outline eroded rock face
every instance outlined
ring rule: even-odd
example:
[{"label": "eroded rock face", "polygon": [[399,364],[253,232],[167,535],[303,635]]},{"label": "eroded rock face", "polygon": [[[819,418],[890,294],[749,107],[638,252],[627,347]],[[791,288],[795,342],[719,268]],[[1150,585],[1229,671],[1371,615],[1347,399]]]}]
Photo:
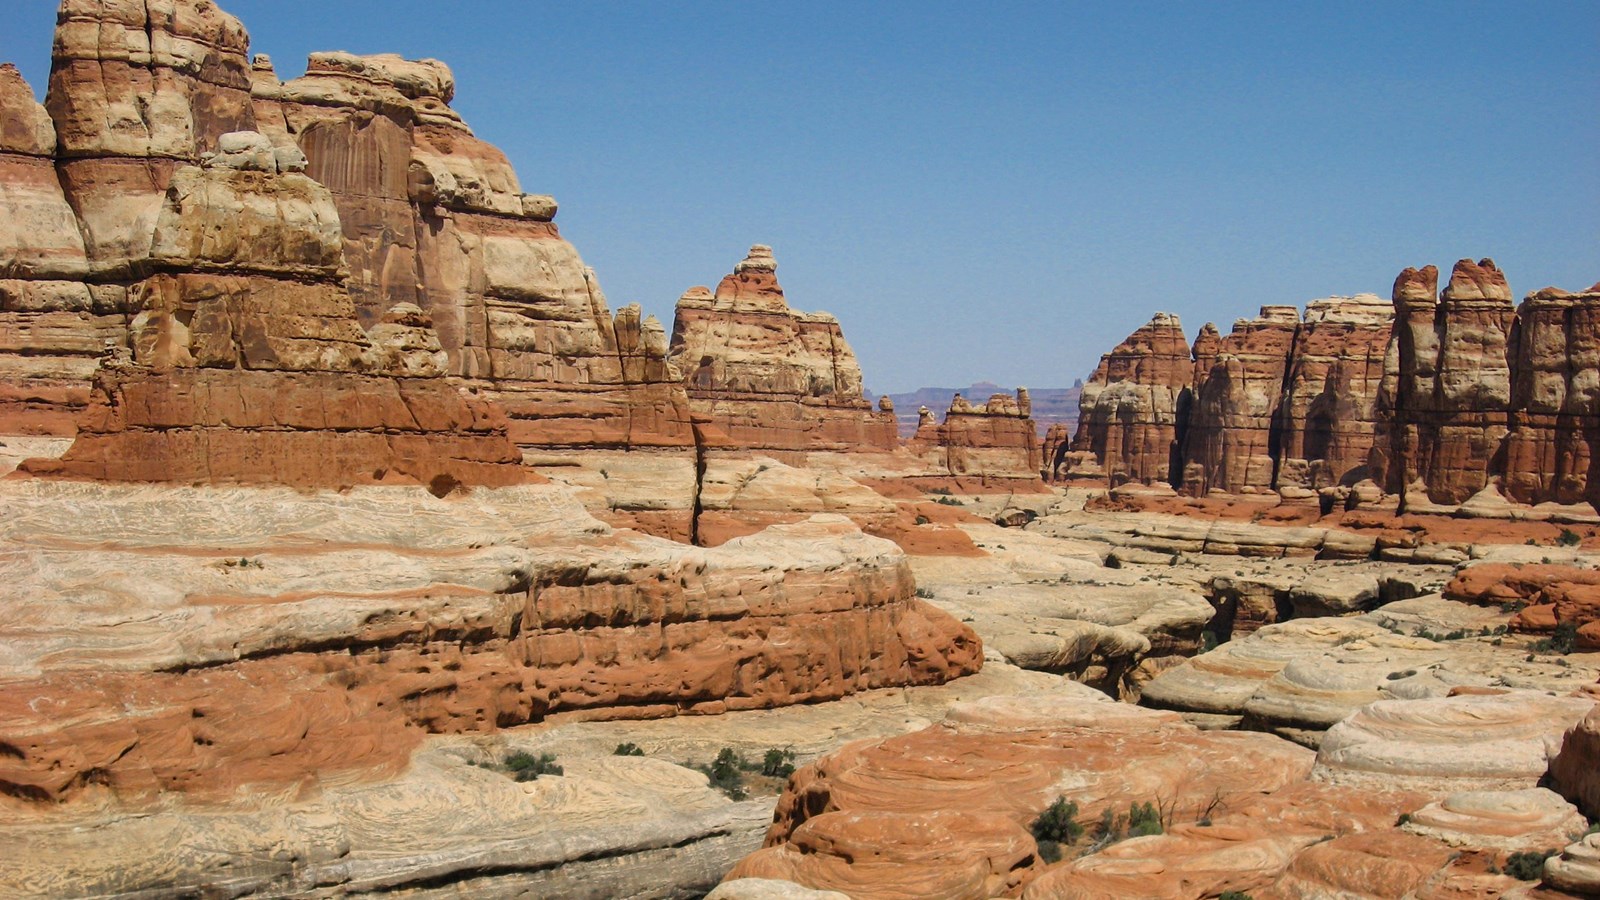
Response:
[{"label": "eroded rock face", "polygon": [[1234,493],[1270,490],[1275,480],[1273,425],[1299,326],[1299,313],[1295,307],[1264,306],[1257,318],[1237,321],[1229,334],[1218,342],[1210,369],[1197,375],[1194,402],[1190,409],[1184,441],[1183,488],[1201,496],[1215,489]]},{"label": "eroded rock face", "polygon": [[132,353],[112,349],[96,377],[92,404],[80,421],[78,440],[63,458],[24,465],[33,474],[113,481],[288,484],[307,487],[336,487],[401,478],[446,491],[458,484],[506,485],[528,480],[501,413],[445,382],[438,371],[424,372],[376,346],[359,326],[346,290],[338,215],[328,190],[299,171],[303,161],[278,155],[264,135],[243,131],[222,136],[202,164],[174,169],[141,265],[154,272],[127,289],[130,307],[139,309],[125,332]]},{"label": "eroded rock face", "polygon": [[[1192,495],[1277,492],[1284,500],[1320,499],[1326,505],[1396,503],[1404,510],[1474,503],[1475,514],[1506,513],[1511,504],[1595,505],[1600,496],[1590,485],[1594,443],[1600,432],[1600,388],[1592,375],[1600,361],[1595,335],[1600,328],[1600,286],[1576,293],[1549,288],[1531,294],[1514,310],[1505,274],[1488,259],[1459,261],[1442,293],[1435,266],[1406,270],[1395,280],[1391,309],[1370,294],[1313,301],[1299,320],[1291,307],[1264,307],[1258,319],[1241,320],[1225,338],[1207,326],[1190,351],[1193,375],[1184,383],[1171,346],[1163,355],[1152,348],[1165,314],[1106,357],[1084,399],[1079,431],[1070,452],[1050,441],[1047,470],[1182,487]],[[1128,441],[1125,429],[1159,416],[1156,409],[1171,409],[1179,451],[1176,457],[1159,439]],[[1159,399],[1148,387],[1105,390],[1104,384],[1167,384]],[[1165,358],[1165,366],[1141,366],[1136,360]]]},{"label": "eroded rock face", "polygon": [[1507,623],[1511,614],[1428,595],[1390,603],[1356,617],[1296,619],[1265,626],[1161,673],[1145,686],[1141,703],[1200,715],[1196,718],[1226,724],[1246,723],[1316,747],[1326,731],[1360,709],[1381,700],[1446,699],[1455,691],[1502,691],[1508,688],[1569,694],[1600,673],[1595,656],[1552,657],[1529,653],[1533,642],[1512,636],[1494,637]]},{"label": "eroded rock face", "polygon": [[1506,442],[1501,487],[1508,499],[1522,503],[1554,502],[1564,504],[1587,502],[1600,506],[1600,478],[1595,477],[1596,444],[1600,437],[1600,284],[1576,294],[1549,287],[1529,295],[1520,305],[1509,341],[1513,373],[1510,435]]},{"label": "eroded rock face", "polygon": [[1007,394],[994,394],[981,406],[976,406],[957,393],[942,424],[935,424],[931,415],[927,416],[908,445],[909,449],[955,477],[970,477],[985,485],[1012,482],[1036,484],[1040,467],[1039,443],[1036,426],[1030,416],[1031,406],[1026,388],[1019,388],[1015,397]]},{"label": "eroded rock face", "polygon": [[666,364],[666,329],[633,306],[611,313],[596,278],[552,222],[557,204],[547,196],[525,194],[505,154],[475,136],[450,105],[455,90],[454,77],[443,62],[340,53],[313,53],[304,77],[280,83],[268,58],[257,57],[251,78],[255,114],[278,148],[304,151],[308,174],[329,188],[339,212],[350,292],[360,324],[370,328],[396,303],[413,303],[431,318],[452,377],[505,409],[511,438],[524,449],[688,448],[693,445],[686,402]]},{"label": "eroded rock face", "polygon": [[1381,434],[1373,454],[1374,479],[1392,494],[1403,495],[1414,488],[1435,503],[1462,503],[1487,486],[1491,463],[1508,431],[1511,396],[1511,374],[1508,345],[1515,312],[1504,274],[1490,260],[1458,262],[1442,294],[1433,296],[1438,274],[1433,267],[1403,271],[1394,285],[1395,325],[1387,355],[1379,402]]},{"label": "eroded rock face", "polygon": [[797,772],[780,803],[765,849],[743,860],[728,876],[777,878],[860,897],[903,895],[969,897],[1013,895],[1045,870],[1025,826],[1060,794],[1078,802],[1081,820],[1090,823],[1129,798],[1158,796],[1193,815],[1217,797],[1277,788],[1303,778],[1309,769],[1310,753],[1264,734],[1202,733],[1173,716],[1114,703],[1100,695],[1086,694],[1083,698],[993,698],[955,707],[941,725],[877,743],[855,743]]},{"label": "eroded rock face", "polygon": [[788,307],[776,275],[777,266],[770,247],[757,244],[713,292],[703,287],[690,288],[678,301],[672,335],[670,361],[681,372],[694,412],[707,418],[716,431],[708,433],[708,445],[768,450],[809,450],[892,449],[899,444],[893,412],[877,409],[864,398],[861,369],[836,320],[829,313],[800,313]]},{"label": "eroded rock face", "polygon": [[[1239,320],[1225,337],[1208,323],[1185,354],[1175,318],[1162,313],[1104,359],[1084,394],[1078,434],[1069,455],[1059,444],[1047,462],[1058,473],[1106,475],[1114,486],[1121,481],[1174,485],[1193,495],[1282,492],[1286,498],[1309,499],[1315,489],[1348,484],[1363,479],[1374,432],[1375,406],[1391,315],[1389,307],[1370,295],[1313,300],[1303,313],[1290,306],[1264,306],[1256,318]],[[1160,423],[1159,430],[1147,433],[1145,423]]]},{"label": "eroded rock face", "polygon": [[[1501,896],[1523,884],[1501,872],[1509,853],[1562,846],[1587,825],[1572,805],[1539,786],[1551,728],[1539,725],[1541,716],[1565,719],[1581,701],[1526,692],[1501,696],[1389,702],[1365,708],[1343,723],[1372,738],[1361,760],[1347,753],[1355,744],[1320,753],[1315,769],[1307,769],[1305,751],[1258,733],[1198,732],[1172,719],[1094,700],[992,699],[954,707],[941,725],[902,737],[852,744],[795,774],[781,802],[765,848],[744,859],[728,876],[778,879],[856,897],[922,896],[1057,898],[1141,897],[1194,898],[1242,892],[1255,896]],[[1050,798],[1074,800],[1084,835],[1053,864],[1019,855],[1018,833]],[[1586,884],[1594,849],[1580,842],[1545,870],[1548,884]],[[1482,722],[1493,759],[1456,737],[1457,752],[1473,760],[1447,774],[1445,734],[1466,721]],[[1160,803],[1160,834],[1127,835],[1128,810],[1143,802]],[[1151,742],[1171,751],[1146,758]],[[1372,729],[1376,719],[1406,725]]]},{"label": "eroded rock face", "polygon": [[1600,817],[1600,710],[1595,710],[1568,731],[1551,766],[1550,773],[1554,786],[1566,796],[1578,804],[1583,811],[1591,817]]},{"label": "eroded rock face", "polygon": [[1380,790],[1403,788],[1429,792],[1521,790],[1539,782],[1559,750],[1565,733],[1595,707],[1592,699],[1522,691],[1409,700],[1384,700],[1366,706],[1331,728],[1320,744],[1313,779]]},{"label": "eroded rock face", "polygon": [[[890,543],[863,535],[841,516],[778,527],[707,551],[629,533],[612,534],[554,485],[488,489],[440,501],[415,488],[358,488],[345,494],[254,488],[156,488],[35,481],[6,482],[5,578],[15,600],[3,672],[6,794],[32,801],[69,801],[102,789],[134,806],[165,790],[220,800],[243,784],[291,786],[305,779],[391,774],[425,733],[486,732],[578,709],[613,717],[709,713],[821,700],[900,683],[938,683],[978,669],[982,647],[966,627],[914,598],[906,558]],[[110,548],[96,554],[48,548],[87,544]]]},{"label": "eroded rock face", "polygon": [[1282,493],[1291,487],[1313,490],[1351,484],[1368,477],[1366,469],[1376,430],[1376,404],[1393,317],[1392,306],[1371,293],[1349,297],[1334,297],[1309,303],[1297,334],[1285,379],[1283,400],[1276,413],[1281,429],[1276,488]]},{"label": "eroded rock face", "polygon": [[1178,316],[1160,312],[1103,358],[1081,394],[1079,424],[1068,454],[1057,445],[1057,455],[1046,462],[1050,472],[1060,475],[1104,475],[1114,484],[1128,480],[1149,483],[1173,481],[1180,419],[1186,414],[1187,395],[1194,382],[1194,365]]},{"label": "eroded rock face", "polygon": [[1471,567],[1460,572],[1445,589],[1446,596],[1467,602],[1504,606],[1517,609],[1510,626],[1516,630],[1548,635],[1564,624],[1574,629],[1574,649],[1600,651],[1600,571],[1563,565],[1490,563]]},{"label": "eroded rock face", "polygon": [[[124,329],[143,312],[140,281],[182,256],[186,272],[231,260],[260,275],[274,248],[253,245],[153,246],[173,189],[191,196],[198,165],[283,175],[271,191],[245,192],[260,199],[284,201],[292,173],[328,188],[333,202],[317,210],[316,240],[343,252],[336,276],[361,330],[379,327],[395,305],[415,306],[429,322],[449,377],[502,406],[514,441],[527,448],[666,448],[684,455],[693,444],[686,399],[666,365],[666,331],[634,309],[611,314],[592,274],[551,222],[557,207],[549,197],[524,194],[504,154],[476,138],[450,107],[454,77],[439,61],[332,53],[313,54],[305,77],[281,84],[267,58],[247,59],[248,36],[239,22],[205,0],[164,0],[158,3],[73,0],[62,5],[46,117],[13,72],[0,78],[0,105],[8,111],[0,159],[0,201],[31,237],[0,244],[17,247],[17,260],[0,260],[0,426],[16,433],[71,434],[71,418],[86,406],[94,360],[105,343],[127,343]],[[235,195],[192,198],[224,218],[247,201]],[[275,228],[307,236],[291,203]],[[248,147],[228,136],[256,132]],[[206,191],[227,190],[208,177]]]},{"label": "eroded rock face", "polygon": [[6,213],[0,217],[0,431],[11,434],[72,435],[74,417],[88,402],[88,381],[105,340],[116,338],[126,321],[114,291],[93,291],[84,281],[89,265],[78,221],[57,177],[54,159],[57,142],[54,124],[13,65],[0,65],[0,208]]}]

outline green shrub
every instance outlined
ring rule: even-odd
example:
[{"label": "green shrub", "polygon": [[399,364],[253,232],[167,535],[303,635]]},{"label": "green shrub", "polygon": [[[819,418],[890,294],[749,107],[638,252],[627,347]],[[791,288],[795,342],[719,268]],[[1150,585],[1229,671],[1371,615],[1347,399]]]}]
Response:
[{"label": "green shrub", "polygon": [[793,762],[795,755],[792,750],[782,750],[774,748],[766,751],[760,769],[761,775],[776,778],[787,778],[793,774],[795,770]]},{"label": "green shrub", "polygon": [[1251,895],[1245,892],[1229,890],[1220,894],[1218,900],[1252,900]]},{"label": "green shrub", "polygon": [[613,752],[614,756],[636,756],[641,757],[645,755],[644,751],[637,745],[631,742],[624,742],[617,745]]},{"label": "green shrub", "polygon": [[915,588],[915,597],[922,599],[932,599],[934,595],[931,589],[921,587]]},{"label": "green shrub", "polygon": [[1163,833],[1163,828],[1159,812],[1153,803],[1131,804],[1128,819],[1128,837],[1136,837],[1158,835]]},{"label": "green shrub", "polygon": [[1059,797],[1033,821],[1030,831],[1039,845],[1041,857],[1047,862],[1056,862],[1061,858],[1060,844],[1075,844],[1084,834],[1085,828],[1076,821],[1079,810],[1076,802],[1070,801],[1063,796]]},{"label": "green shrub", "polygon": [[953,506],[964,506],[963,501],[950,496],[938,496],[934,502],[940,505]]},{"label": "green shrub", "polygon": [[742,771],[744,763],[732,748],[724,747],[709,766],[699,765],[693,767],[707,776],[711,787],[718,789],[731,799],[742,800],[747,797]]},{"label": "green shrub", "polygon": [[1557,539],[1558,545],[1565,547],[1575,547],[1579,545],[1582,539],[1580,535],[1570,529],[1563,528],[1560,533]]},{"label": "green shrub", "polygon": [[917,526],[931,524],[931,519],[925,515],[916,515],[914,522]]},{"label": "green shrub", "polygon": [[505,757],[504,766],[516,781],[521,782],[532,781],[543,775],[564,775],[564,768],[556,763],[555,754],[543,753],[536,756],[519,750]]},{"label": "green shrub", "polygon": [[1528,881],[1537,881],[1541,879],[1545,860],[1550,857],[1557,855],[1558,851],[1553,849],[1542,852],[1522,851],[1509,855],[1503,868],[1504,873],[1518,879]]},{"label": "green shrub", "polygon": [[1577,623],[1568,622],[1558,624],[1551,638],[1539,640],[1533,645],[1533,649],[1537,652],[1568,654],[1574,650],[1578,635]]}]

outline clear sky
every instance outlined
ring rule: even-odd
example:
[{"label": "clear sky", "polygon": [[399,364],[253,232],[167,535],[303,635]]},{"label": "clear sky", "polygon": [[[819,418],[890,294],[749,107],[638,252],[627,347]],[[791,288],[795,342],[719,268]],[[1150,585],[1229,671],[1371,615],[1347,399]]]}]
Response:
[{"label": "clear sky", "polygon": [[[986,380],[1043,387],[1068,385],[1156,309],[1180,313],[1190,337],[1206,319],[1227,325],[1261,306],[1371,290],[1385,296],[1400,268],[1493,255],[1519,294],[1550,284],[1575,290],[1600,280],[1600,2],[1293,3],[613,2],[544,3],[520,0],[224,0],[286,79],[300,74],[312,49],[443,58],[457,73],[457,106],[477,132],[509,153],[527,191],[557,196],[562,230],[597,271],[613,307],[636,301],[669,324],[675,298],[691,284],[715,284],[754,242],[773,244],[791,304],[838,314],[876,392]],[[1,0],[0,60],[15,61],[42,94],[56,4],[50,0]]]}]

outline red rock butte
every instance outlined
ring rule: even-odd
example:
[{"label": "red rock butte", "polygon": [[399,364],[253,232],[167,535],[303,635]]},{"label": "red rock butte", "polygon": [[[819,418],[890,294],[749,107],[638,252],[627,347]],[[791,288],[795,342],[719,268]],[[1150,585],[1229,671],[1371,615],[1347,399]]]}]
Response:
[{"label": "red rock butte", "polygon": [[707,446],[786,451],[835,450],[892,450],[899,444],[892,410],[880,410],[864,398],[862,371],[834,316],[824,312],[802,313],[789,308],[776,276],[777,266],[770,247],[757,244],[713,292],[703,287],[690,288],[677,302],[669,359],[681,372],[692,410],[713,427]]},{"label": "red rock butte", "polygon": [[1345,506],[1390,497],[1399,508],[1453,507],[1467,502],[1570,505],[1600,503],[1600,484],[1593,476],[1594,443],[1600,438],[1600,402],[1590,384],[1600,293],[1542,289],[1514,307],[1504,273],[1486,259],[1459,261],[1442,293],[1435,266],[1406,270],[1397,277],[1388,305],[1371,295],[1312,301],[1302,315],[1293,307],[1264,307],[1257,318],[1238,321],[1225,337],[1207,325],[1187,352],[1177,318],[1161,313],[1103,359],[1083,393],[1079,428],[1069,446],[1061,434],[1047,441],[1046,474],[1170,486],[1193,496],[1256,494]]}]

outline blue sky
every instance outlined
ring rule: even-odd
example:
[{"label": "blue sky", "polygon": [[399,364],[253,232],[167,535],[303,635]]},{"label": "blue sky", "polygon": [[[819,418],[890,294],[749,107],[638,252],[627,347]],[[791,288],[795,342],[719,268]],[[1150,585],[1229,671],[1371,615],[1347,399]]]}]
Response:
[{"label": "blue sky", "polygon": [[[558,197],[562,230],[597,271],[613,307],[635,301],[670,324],[674,300],[690,284],[715,284],[753,242],[773,243],[791,304],[838,314],[876,392],[986,380],[1043,387],[1068,385],[1156,309],[1180,313],[1190,337],[1205,320],[1227,325],[1261,305],[1388,288],[1401,267],[1490,255],[1498,260],[1519,295],[1550,283],[1575,290],[1600,278],[1600,4],[1566,3],[697,3],[384,0],[223,0],[286,78],[301,74],[308,51],[392,52],[443,59],[457,72],[457,106],[478,133],[508,152],[528,190]],[[14,61],[43,93],[55,4],[46,0],[7,0],[0,59]]]}]

